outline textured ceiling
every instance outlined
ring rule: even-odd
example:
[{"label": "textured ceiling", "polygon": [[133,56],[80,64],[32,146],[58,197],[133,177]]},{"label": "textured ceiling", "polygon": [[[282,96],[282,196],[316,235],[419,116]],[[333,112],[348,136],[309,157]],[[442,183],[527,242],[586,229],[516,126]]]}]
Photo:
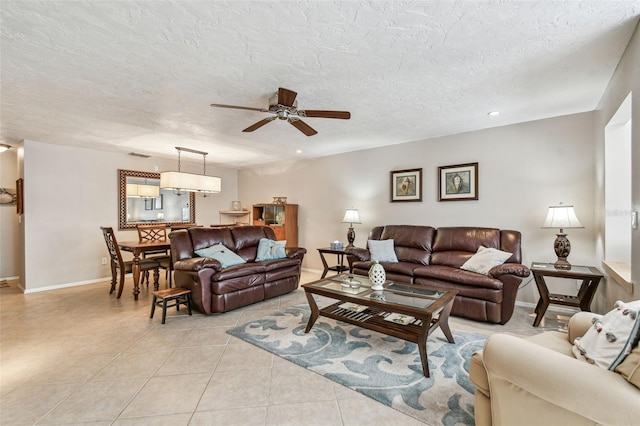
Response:
[{"label": "textured ceiling", "polygon": [[[232,167],[243,167],[296,158],[310,158],[574,113],[594,110],[639,19],[640,1],[528,1],[524,2],[439,1],[5,1],[1,3],[1,139],[12,145],[23,139],[176,158],[175,145],[208,151],[207,162]],[[241,133],[242,129],[268,116],[261,112],[211,108],[211,102],[264,108],[279,86],[298,91],[299,108],[349,110],[352,120],[304,119],[320,133],[309,138],[284,121],[275,121],[252,133]],[[486,116],[492,110],[502,111],[498,117]]]}]

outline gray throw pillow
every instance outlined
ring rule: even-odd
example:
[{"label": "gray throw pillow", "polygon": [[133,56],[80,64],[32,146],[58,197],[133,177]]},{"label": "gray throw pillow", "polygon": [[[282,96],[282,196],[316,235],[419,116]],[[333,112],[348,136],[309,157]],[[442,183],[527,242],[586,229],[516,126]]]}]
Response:
[{"label": "gray throw pillow", "polygon": [[371,260],[375,260],[379,262],[398,262],[398,260],[394,248],[394,239],[388,239],[386,240],[368,240],[368,245],[371,257]]},{"label": "gray throw pillow", "polygon": [[234,252],[229,249],[224,245],[219,243],[212,246],[202,249],[196,250],[195,252],[198,256],[203,257],[212,258],[219,261],[221,264],[222,268],[226,268],[230,266],[246,263],[246,261]]},{"label": "gray throw pillow", "polygon": [[257,252],[256,261],[273,260],[284,258],[286,257],[285,244],[286,246],[286,240],[278,241],[271,240],[266,238],[261,238],[258,247]]}]

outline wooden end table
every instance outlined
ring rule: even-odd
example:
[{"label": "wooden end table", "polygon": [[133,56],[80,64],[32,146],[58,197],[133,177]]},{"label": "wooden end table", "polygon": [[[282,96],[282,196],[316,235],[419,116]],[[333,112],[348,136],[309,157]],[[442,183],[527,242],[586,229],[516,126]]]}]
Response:
[{"label": "wooden end table", "polygon": [[[553,263],[549,263],[533,262],[530,269],[536,282],[540,297],[535,309],[536,317],[533,323],[533,327],[538,327],[549,305],[554,304],[572,307],[579,308],[583,311],[590,311],[590,305],[600,281],[603,277],[602,273],[596,268],[592,266],[580,266],[572,265],[570,269],[556,269]],[[552,293],[549,292],[547,285],[545,281],[545,277],[552,277],[576,280],[582,280],[577,296]]]},{"label": "wooden end table", "polygon": [[[323,264],[324,269],[320,279],[326,278],[325,277],[329,271],[335,271],[339,274],[349,269],[350,268],[344,265],[344,255],[348,253],[341,249],[321,248],[317,248],[319,253]],[[334,266],[329,266],[325,258],[325,254],[336,254],[338,259],[338,265]]]},{"label": "wooden end table", "polygon": [[[310,318],[304,333],[309,332],[319,316],[323,316],[355,325],[418,344],[424,376],[429,377],[426,342],[429,334],[440,327],[449,343],[455,343],[448,324],[450,312],[457,292],[453,290],[439,290],[420,285],[404,284],[387,282],[382,291],[373,291],[367,277],[356,275],[352,276],[364,285],[356,289],[342,286],[342,281],[347,278],[347,273],[338,276],[302,285],[311,310]],[[338,301],[320,310],[314,298],[314,295],[327,297]],[[397,323],[387,320],[391,314],[413,317],[412,321],[406,324]],[[350,302],[367,309],[359,311],[345,309],[342,305],[346,302]]]}]

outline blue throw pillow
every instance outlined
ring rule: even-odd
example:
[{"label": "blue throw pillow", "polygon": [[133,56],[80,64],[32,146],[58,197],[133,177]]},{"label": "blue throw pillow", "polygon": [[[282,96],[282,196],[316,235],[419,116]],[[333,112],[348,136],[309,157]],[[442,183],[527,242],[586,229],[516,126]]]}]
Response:
[{"label": "blue throw pillow", "polygon": [[278,241],[271,240],[266,238],[261,238],[258,247],[257,252],[256,261],[273,260],[284,258],[286,257],[285,247],[286,243],[286,240]]},{"label": "blue throw pillow", "polygon": [[222,244],[219,243],[212,246],[202,249],[196,250],[195,252],[198,256],[203,257],[212,258],[219,261],[221,264],[222,268],[226,268],[230,266],[246,263],[246,261],[235,253]]}]

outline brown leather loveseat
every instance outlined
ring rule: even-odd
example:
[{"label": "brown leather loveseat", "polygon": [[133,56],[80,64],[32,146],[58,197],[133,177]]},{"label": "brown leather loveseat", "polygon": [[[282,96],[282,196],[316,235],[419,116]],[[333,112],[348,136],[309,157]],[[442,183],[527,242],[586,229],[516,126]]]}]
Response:
[{"label": "brown leather loveseat", "polygon": [[[171,243],[171,251],[174,264],[176,285],[192,290],[192,301],[195,309],[206,314],[226,312],[244,306],[291,292],[296,289],[300,281],[301,265],[306,249],[302,248],[286,248],[284,258],[256,262],[259,241],[263,238],[275,240],[275,234],[271,228],[260,226],[241,226],[224,228],[193,228],[172,232],[169,236]],[[216,259],[198,256],[195,252],[218,244],[222,244],[247,262],[222,268],[222,264]]]},{"label": "brown leather loveseat", "polygon": [[[386,272],[387,279],[392,281],[426,285],[438,289],[453,289],[458,291],[450,314],[475,320],[493,323],[505,324],[512,316],[519,285],[524,277],[529,276],[530,270],[521,264],[521,235],[518,231],[473,227],[445,227],[437,229],[429,226],[389,225],[372,228],[368,240],[394,240],[394,250],[399,262],[381,262]],[[480,246],[501,250],[513,254],[504,264],[492,268],[487,275],[460,269],[463,264],[476,253]],[[361,248],[350,248],[348,259],[354,273],[366,276],[372,263],[369,250]]]}]

